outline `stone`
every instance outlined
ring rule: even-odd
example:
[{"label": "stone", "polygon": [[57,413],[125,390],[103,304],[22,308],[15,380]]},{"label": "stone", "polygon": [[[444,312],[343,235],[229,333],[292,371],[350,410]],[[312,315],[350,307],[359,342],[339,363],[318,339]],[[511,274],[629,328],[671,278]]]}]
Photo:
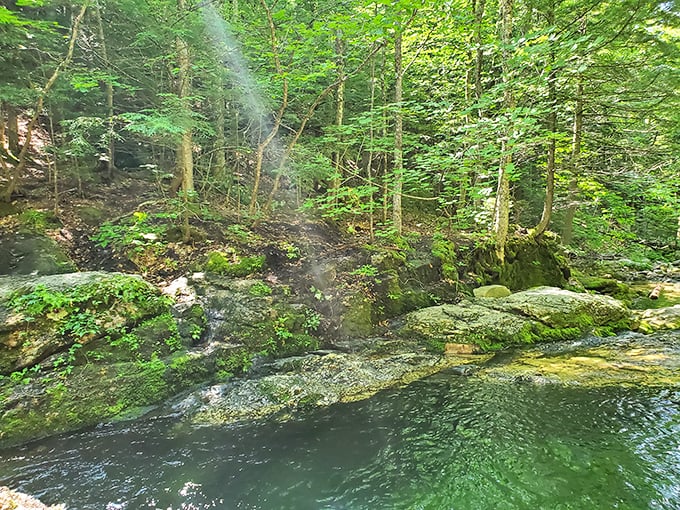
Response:
[{"label": "stone", "polygon": [[472,344],[446,343],[445,346],[444,353],[447,355],[457,355],[476,354],[480,354],[482,351],[478,345]]},{"label": "stone", "polygon": [[17,234],[7,238],[0,239],[0,275],[47,275],[69,273],[76,269],[73,263],[56,242],[44,235],[30,234]]},{"label": "stone", "polygon": [[48,506],[42,503],[37,499],[31,496],[15,491],[3,486],[4,487],[0,487],[0,510],[63,510],[66,508],[62,505]]},{"label": "stone", "polygon": [[480,298],[497,298],[506,297],[511,295],[511,291],[506,287],[502,285],[487,285],[489,286],[484,286],[473,289],[473,293],[475,297]]},{"label": "stone", "polygon": [[399,334],[403,337],[419,339],[434,348],[445,350],[447,344],[472,344],[478,346],[482,351],[497,350],[509,345],[527,344],[539,341],[575,338],[594,328],[624,329],[630,323],[630,312],[621,302],[606,296],[577,293],[553,287],[539,287],[500,298],[465,301],[455,305],[443,305],[421,309],[405,315]]},{"label": "stone", "polygon": [[634,312],[634,329],[644,333],[650,333],[662,330],[675,330],[680,329],[680,304],[669,307],[639,311]]},{"label": "stone", "polygon": [[465,301],[455,305],[449,304],[426,308],[409,313],[404,317],[404,325],[400,331],[400,335],[410,338],[418,338],[431,345],[441,344],[441,349],[446,344],[473,344],[478,346],[483,350],[494,350],[513,343],[525,343],[532,339],[533,323],[527,319],[505,312],[491,309],[476,303]]},{"label": "stone", "polygon": [[538,287],[513,294],[504,299],[494,300],[485,305],[499,310],[524,316],[540,322],[547,326],[554,328],[567,328],[572,327],[584,329],[629,322],[631,312],[619,301],[607,296],[584,293],[578,293],[554,287]]}]

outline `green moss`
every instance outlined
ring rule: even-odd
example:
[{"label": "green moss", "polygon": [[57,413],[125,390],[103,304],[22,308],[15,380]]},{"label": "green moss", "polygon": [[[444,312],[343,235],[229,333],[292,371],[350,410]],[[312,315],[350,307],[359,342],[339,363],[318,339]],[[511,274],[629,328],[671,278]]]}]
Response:
[{"label": "green moss", "polygon": [[265,256],[241,257],[232,257],[222,252],[216,251],[208,254],[206,265],[205,264],[206,271],[217,274],[236,277],[244,277],[262,270],[265,262]]},{"label": "green moss", "polygon": [[439,259],[441,263],[442,276],[446,279],[457,281],[458,279],[458,272],[456,264],[457,258],[457,254],[455,244],[451,241],[445,238],[440,234],[436,234],[433,236],[432,247],[432,255]]}]

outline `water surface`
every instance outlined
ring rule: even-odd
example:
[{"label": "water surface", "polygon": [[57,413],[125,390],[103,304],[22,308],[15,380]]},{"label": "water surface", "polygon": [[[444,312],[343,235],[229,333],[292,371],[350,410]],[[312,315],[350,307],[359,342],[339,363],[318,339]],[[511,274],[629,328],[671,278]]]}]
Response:
[{"label": "water surface", "polygon": [[369,400],[317,410],[290,422],[261,422],[238,426],[194,428],[169,419],[120,424],[55,438],[0,452],[0,483],[38,496],[48,503],[64,502],[72,509],[232,509],[576,509],[680,509],[680,390],[615,387],[592,389],[565,386],[503,383],[442,373],[401,389],[384,392]]}]

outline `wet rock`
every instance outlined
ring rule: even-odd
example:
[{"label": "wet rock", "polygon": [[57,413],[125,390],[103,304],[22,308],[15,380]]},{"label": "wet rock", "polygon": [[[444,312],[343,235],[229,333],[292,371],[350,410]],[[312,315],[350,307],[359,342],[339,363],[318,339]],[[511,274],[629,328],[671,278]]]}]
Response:
[{"label": "wet rock", "polygon": [[65,510],[65,506],[61,505],[48,506],[42,503],[37,499],[17,491],[12,490],[7,487],[0,487],[0,510]]},{"label": "wet rock", "polygon": [[495,298],[506,297],[511,294],[510,290],[506,287],[501,285],[487,285],[489,286],[484,286],[473,289],[473,293],[475,297],[480,298]]},{"label": "wet rock", "polygon": [[267,416],[296,409],[324,406],[339,402],[348,402],[364,399],[387,387],[410,382],[452,366],[462,367],[471,361],[465,359],[427,354],[408,353],[371,358],[346,353],[328,353],[323,356],[310,355],[282,361],[277,373],[252,380],[240,380],[221,385],[212,386],[192,395],[175,405],[174,410],[183,413],[194,422],[217,424],[228,423],[246,419]]},{"label": "wet rock", "polygon": [[680,305],[674,305],[674,306],[657,309],[651,309],[635,312],[634,318],[635,330],[645,333],[650,333],[662,330],[675,330],[680,329]]},{"label": "wet rock", "polygon": [[456,355],[465,354],[478,354],[482,352],[480,346],[473,344],[445,343],[444,354],[452,354]]},{"label": "wet rock", "polygon": [[589,387],[628,384],[661,387],[680,386],[680,336],[674,332],[665,332],[647,336],[635,333],[627,333],[618,337],[600,338],[587,338],[582,341],[541,345],[532,348],[503,353],[499,360],[493,359],[474,374],[479,377],[506,382],[533,384],[564,384]]}]

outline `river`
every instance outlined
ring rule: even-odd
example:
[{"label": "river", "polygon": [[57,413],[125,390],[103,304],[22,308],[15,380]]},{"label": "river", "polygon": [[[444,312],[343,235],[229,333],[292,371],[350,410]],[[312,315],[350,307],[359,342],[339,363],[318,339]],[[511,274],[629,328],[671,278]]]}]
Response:
[{"label": "river", "polygon": [[399,389],[384,391],[369,400],[314,410],[288,422],[271,420],[219,427],[192,427],[169,417],[116,424],[36,442],[0,452],[0,483],[40,497],[45,503],[63,502],[71,509],[298,509],[455,509],[459,510],[512,509],[626,509],[680,509],[680,389],[622,384],[591,388],[576,385],[522,383],[459,375],[449,370]]}]

